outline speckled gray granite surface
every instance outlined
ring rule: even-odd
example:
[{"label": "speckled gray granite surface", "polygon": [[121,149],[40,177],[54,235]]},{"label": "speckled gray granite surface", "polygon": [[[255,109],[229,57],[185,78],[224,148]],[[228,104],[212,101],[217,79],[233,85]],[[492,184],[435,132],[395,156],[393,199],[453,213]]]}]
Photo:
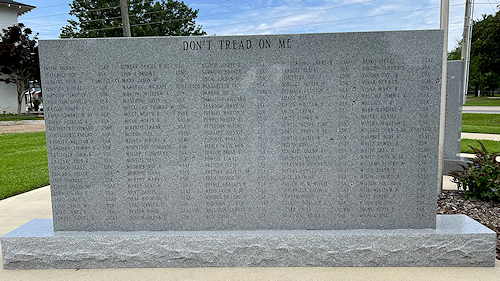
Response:
[{"label": "speckled gray granite surface", "polygon": [[40,40],[41,79],[43,83],[48,157],[55,231],[201,231],[247,229],[373,229],[430,228],[435,226],[440,96],[443,30],[412,30],[405,31],[311,34],[184,37],[100,38],[57,40]]},{"label": "speckled gray granite surface", "polygon": [[340,267],[367,266],[419,267],[424,266],[436,267],[443,266],[477,267],[494,266],[495,254],[496,233],[464,215],[437,215],[437,229],[375,230],[347,230],[327,231],[323,230],[255,231],[143,232],[63,232],[55,234],[52,230],[52,220],[35,220],[9,233],[2,238],[2,249],[5,269],[80,268],[159,267],[308,267],[336,266]]},{"label": "speckled gray granite surface", "polygon": [[462,89],[463,88],[462,83],[464,62],[459,60],[447,62],[447,77],[446,100],[445,133],[443,174],[448,175],[450,171],[458,170],[462,170],[459,164],[465,165],[471,162],[466,158],[460,157],[461,145],[462,117],[463,96]]},{"label": "speckled gray granite surface", "polygon": [[443,30],[418,30],[413,31],[211,37],[175,37],[54,40],[41,40],[40,47],[53,220],[35,220],[1,238],[5,269],[42,268],[313,266],[494,266],[495,233],[464,216],[436,216],[436,198],[442,46]]},{"label": "speckled gray granite surface", "polygon": [[463,103],[462,82],[464,62],[459,60],[455,61],[447,61],[447,76],[446,99],[445,134],[444,155],[445,159],[453,160],[459,158],[462,126],[462,109]]}]

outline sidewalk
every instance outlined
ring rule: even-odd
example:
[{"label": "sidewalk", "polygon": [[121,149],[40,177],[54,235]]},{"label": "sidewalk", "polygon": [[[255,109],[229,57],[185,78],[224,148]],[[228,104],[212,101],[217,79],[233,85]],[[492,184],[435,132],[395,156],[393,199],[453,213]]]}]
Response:
[{"label": "sidewalk", "polygon": [[21,125],[30,125],[41,124],[45,124],[45,120],[20,120],[18,121],[0,121],[0,126],[4,126]]},{"label": "sidewalk", "polygon": [[5,133],[19,133],[32,132],[45,131],[45,121],[43,120],[21,120],[19,121],[0,121],[0,134]]},{"label": "sidewalk", "polygon": [[470,133],[462,132],[461,135],[461,139],[468,139],[485,140],[489,140],[500,141],[500,134],[492,134],[474,133]]},{"label": "sidewalk", "polygon": [[491,106],[493,107],[485,106],[463,106],[462,109],[462,113],[473,113],[492,114],[500,114],[500,107],[498,106]]}]

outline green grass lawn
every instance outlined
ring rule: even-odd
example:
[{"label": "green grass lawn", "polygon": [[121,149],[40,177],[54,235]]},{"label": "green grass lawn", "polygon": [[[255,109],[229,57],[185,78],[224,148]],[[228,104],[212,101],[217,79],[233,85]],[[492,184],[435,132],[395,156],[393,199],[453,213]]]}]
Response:
[{"label": "green grass lawn", "polygon": [[[469,146],[469,145],[476,148],[480,149],[481,147],[477,140],[467,139],[462,139],[461,142],[461,152],[464,153],[474,153],[472,149]],[[480,140],[486,148],[488,152],[492,153],[493,152],[500,152],[500,143],[499,141],[485,140]]]},{"label": "green grass lawn", "polygon": [[0,135],[0,200],[12,196],[49,184],[48,164],[47,157],[45,132],[33,132],[31,133],[12,133]]},{"label": "green grass lawn", "polygon": [[496,134],[500,134],[500,114],[484,114],[464,113],[462,116],[462,132],[481,133]]},{"label": "green grass lawn", "polygon": [[11,121],[30,120],[43,120],[43,116],[39,116],[32,114],[23,114],[20,116],[19,116],[15,114],[0,114],[0,121]]},{"label": "green grass lawn", "polygon": [[480,98],[474,97],[472,98],[467,98],[467,100],[465,106],[500,106],[500,98],[493,99],[489,98]]}]

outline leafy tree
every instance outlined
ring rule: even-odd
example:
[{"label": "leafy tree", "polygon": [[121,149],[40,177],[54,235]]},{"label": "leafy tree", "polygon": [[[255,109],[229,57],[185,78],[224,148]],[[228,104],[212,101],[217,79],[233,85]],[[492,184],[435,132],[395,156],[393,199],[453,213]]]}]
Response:
[{"label": "leafy tree", "polygon": [[483,15],[483,19],[474,23],[471,50],[471,56],[475,61],[475,65],[482,76],[483,84],[480,80],[476,84],[475,90],[483,89],[486,90],[494,90],[500,86],[500,12],[497,12],[496,15]]},{"label": "leafy tree", "polygon": [[477,56],[471,57],[469,71],[469,89],[474,91],[476,95],[477,94],[479,90],[484,90],[488,88],[487,85],[487,73],[482,73],[480,68],[479,66],[480,56],[475,55]]},{"label": "leafy tree", "polygon": [[[474,22],[471,43],[471,55],[469,81],[469,89],[475,90],[476,94],[478,90],[494,90],[500,86],[500,11],[493,15],[483,15],[482,19]],[[460,59],[460,54],[462,49],[461,40],[453,51],[448,54],[448,59]]]},{"label": "leafy tree", "polygon": [[25,28],[24,24],[20,23],[3,30],[0,39],[0,74],[4,74],[0,80],[6,83],[15,83],[17,87],[18,103],[18,108],[17,112],[20,116],[22,103],[25,91],[29,88],[30,81],[40,81],[39,59],[38,55],[37,34],[31,40],[29,37],[32,33],[31,29]]},{"label": "leafy tree", "polygon": [[462,45],[462,40],[460,40],[457,42],[457,46],[450,52],[448,52],[448,60],[459,60],[461,59]]},{"label": "leafy tree", "polygon": [[[148,0],[139,0],[129,4],[129,16],[132,36],[177,36],[204,35],[207,33],[202,31],[200,25],[196,26],[194,20],[197,16],[198,10],[193,10],[181,1],[167,0],[156,1]],[[61,38],[90,37],[119,37],[123,36],[122,22],[120,11],[120,0],[113,0],[109,1],[99,0],[72,0],[70,15],[76,16],[77,20],[68,20],[69,25],[62,27]]]}]

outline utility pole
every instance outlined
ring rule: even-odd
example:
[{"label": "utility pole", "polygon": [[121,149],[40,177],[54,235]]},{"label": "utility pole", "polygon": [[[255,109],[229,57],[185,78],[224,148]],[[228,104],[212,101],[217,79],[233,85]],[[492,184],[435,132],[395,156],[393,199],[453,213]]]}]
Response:
[{"label": "utility pole", "polygon": [[442,58],[442,66],[441,89],[440,119],[439,132],[439,143],[438,166],[438,181],[437,192],[438,196],[442,191],[443,177],[444,156],[445,122],[446,100],[447,63],[448,45],[448,37],[449,15],[449,0],[441,0],[441,7],[440,28],[444,30],[444,36]]},{"label": "utility pole", "polygon": [[122,22],[123,27],[123,31],[124,37],[131,37],[131,33],[130,26],[128,10],[128,1],[126,0],[120,0],[120,6]]},{"label": "utility pole", "polygon": [[464,25],[462,48],[461,59],[465,62],[464,69],[464,78],[462,88],[463,86],[463,104],[467,103],[466,102],[468,87],[469,77],[470,57],[471,45],[472,33],[473,19],[472,14],[473,16],[473,12],[474,0],[467,0],[466,3]]}]

